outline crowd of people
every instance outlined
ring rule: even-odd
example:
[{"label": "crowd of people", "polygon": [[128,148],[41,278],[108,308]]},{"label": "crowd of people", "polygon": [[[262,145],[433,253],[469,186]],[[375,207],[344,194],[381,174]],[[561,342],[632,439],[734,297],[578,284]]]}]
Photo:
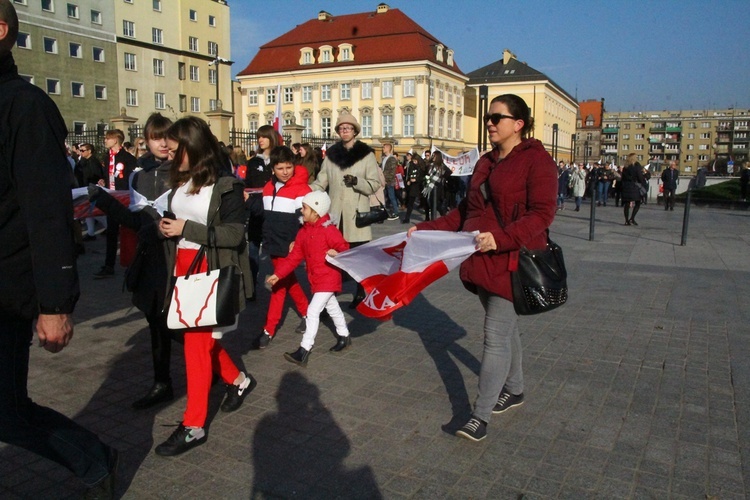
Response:
[{"label": "crowd of people", "polygon": [[[130,153],[121,130],[107,131],[105,163],[98,163],[91,144],[75,145],[76,162],[63,146],[67,131],[56,105],[43,92],[19,77],[11,52],[19,25],[11,1],[0,0],[0,114],[9,128],[0,130],[0,180],[0,199],[1,271],[0,300],[0,439],[56,461],[74,472],[89,488],[87,496],[112,498],[118,458],[116,449],[60,413],[33,403],[26,391],[31,338],[35,329],[41,346],[54,353],[66,348],[73,336],[72,314],[80,294],[76,264],[76,244],[81,245],[82,226],[74,220],[70,187],[85,186],[90,204],[106,213],[106,260],[94,277],[100,280],[114,276],[117,251],[130,254],[124,283],[150,327],[154,377],[152,387],[131,405],[137,411],[171,401],[174,397],[170,372],[171,342],[183,344],[188,395],[182,421],[170,436],[154,448],[157,455],[176,456],[207,442],[208,397],[214,375],[225,384],[226,394],[220,408],[223,412],[237,411],[259,382],[251,373],[240,369],[220,341],[239,324],[179,329],[169,328],[167,318],[174,279],[189,273],[231,267],[241,276],[241,284],[231,297],[240,311],[252,303],[258,295],[260,255],[268,255],[273,272],[264,280],[271,292],[264,329],[257,334],[257,349],[267,349],[276,335],[286,294],[291,296],[302,321],[296,331],[303,334],[299,348],[282,356],[299,367],[308,365],[324,309],[335,325],[336,343],[329,349],[336,354],[353,346],[337,296],[346,277],[325,258],[372,241],[372,228],[358,219],[373,206],[372,198],[387,207],[389,218],[409,224],[416,204],[422,207],[424,220],[408,230],[476,231],[476,252],[461,265],[460,278],[467,289],[477,295],[485,311],[483,353],[474,410],[455,435],[475,441],[485,439],[490,418],[523,403],[524,391],[520,334],[512,302],[510,264],[521,247],[544,248],[555,212],[557,188],[555,163],[538,140],[531,137],[533,118],[523,98],[508,94],[494,98],[483,120],[494,148],[480,159],[471,178],[453,177],[439,150],[396,156],[392,144],[385,144],[379,162],[372,147],[358,139],[362,127],[353,115],[342,111],[334,129],[340,139],[321,156],[308,144],[286,145],[272,126],[261,126],[257,132],[258,149],[248,156],[238,147],[223,147],[204,120],[191,116],[172,121],[158,113],[152,114]],[[312,295],[310,299],[293,274],[304,260]],[[358,284],[349,308],[365,299],[364,287]],[[112,192],[129,190],[129,206],[122,205]],[[86,240],[96,239],[95,224],[86,226]],[[45,151],[45,162],[38,162],[38,151]]]}]

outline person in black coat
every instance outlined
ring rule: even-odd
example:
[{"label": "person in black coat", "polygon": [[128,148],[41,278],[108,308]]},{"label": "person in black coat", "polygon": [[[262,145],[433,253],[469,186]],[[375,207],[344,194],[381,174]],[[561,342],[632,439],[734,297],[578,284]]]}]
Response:
[{"label": "person in black coat", "polygon": [[[74,169],[74,173],[79,187],[85,187],[91,184],[104,186],[105,180],[105,171],[103,166],[97,158],[93,154],[94,146],[89,143],[81,143],[78,148],[80,155],[79,159]],[[87,235],[83,237],[83,241],[92,241],[96,239],[95,230],[96,221],[99,221],[102,226],[106,227],[106,217],[87,217],[85,220],[87,228]]]},{"label": "person in black coat", "polygon": [[[627,164],[622,173],[622,198],[624,210],[625,221],[625,225],[638,225],[635,219],[640,207],[642,198],[641,189],[645,180],[643,173],[643,168],[637,160],[635,153],[630,153],[627,158]],[[632,215],[629,213],[632,206]]]},{"label": "person in black coat", "polygon": [[410,222],[411,215],[415,201],[420,197],[425,167],[425,161],[418,155],[413,155],[410,162],[407,164],[405,181],[406,201],[406,213],[401,222],[405,224]]},{"label": "person in black coat", "polygon": [[169,190],[170,162],[168,158],[169,151],[166,145],[166,132],[172,124],[171,120],[155,112],[147,120],[144,131],[149,151],[138,159],[139,169],[131,177],[131,208],[126,207],[98,186],[89,185],[90,200],[94,203],[112,219],[139,234],[135,258],[126,272],[126,287],[132,294],[132,303],[145,314],[150,329],[154,375],[154,383],[145,396],[132,403],[133,409],[145,409],[173,399],[173,389],[170,374],[171,346],[171,333],[166,324],[163,306],[168,275],[163,246],[154,225],[161,217],[158,210],[161,204],[155,200],[164,199],[163,207],[167,207],[165,195]]},{"label": "person in black coat", "polygon": [[[74,182],[72,170],[66,158],[64,141],[68,131],[58,108],[46,93],[19,76],[11,51],[16,41],[19,26],[17,14],[9,0],[0,0],[0,146],[0,286],[0,441],[23,449],[65,467],[90,488],[86,497],[113,498],[117,463],[117,451],[104,443],[93,433],[61,413],[33,402],[27,390],[31,347],[35,329],[39,347],[56,354],[72,343],[74,331],[72,315],[80,294],[73,232],[77,229],[74,224],[71,188]],[[64,370],[65,360],[48,360],[48,356],[35,355],[34,363],[52,363],[59,368],[46,376],[62,387],[72,387],[76,380]]]},{"label": "person in black coat", "polygon": [[676,188],[679,182],[679,172],[677,169],[677,165],[676,161],[672,160],[668,168],[663,171],[660,179],[663,186],[663,195],[665,210],[674,210]]}]

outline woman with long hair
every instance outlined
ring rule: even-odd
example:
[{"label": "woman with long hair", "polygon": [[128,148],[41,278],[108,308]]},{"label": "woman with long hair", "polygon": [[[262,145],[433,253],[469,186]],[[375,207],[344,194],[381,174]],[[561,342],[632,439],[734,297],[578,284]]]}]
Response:
[{"label": "woman with long hair", "polygon": [[517,316],[513,308],[510,266],[521,248],[538,249],[547,246],[547,231],[555,216],[557,187],[557,167],[538,139],[528,138],[534,123],[524,99],[511,93],[494,98],[484,119],[493,149],[477,162],[467,195],[460,205],[445,216],[430,222],[423,222],[408,230],[409,235],[416,230],[478,231],[476,238],[477,252],[461,264],[460,277],[466,288],[477,295],[485,311],[484,324],[484,342],[477,396],[472,415],[455,434],[474,441],[485,439],[487,425],[491,417],[523,403],[524,391],[521,344]]},{"label": "woman with long hair", "polygon": [[312,183],[316,177],[320,167],[314,150],[309,143],[302,143],[299,148],[299,164],[306,168],[308,172],[308,183]]},{"label": "woman with long hair", "polygon": [[[167,269],[173,270],[175,276],[184,276],[202,246],[216,245],[206,250],[206,258],[198,271],[236,265],[242,272],[244,283],[237,298],[241,310],[244,306],[246,297],[252,290],[244,234],[244,203],[242,182],[230,176],[220,177],[223,158],[219,145],[206,122],[196,117],[185,117],[176,122],[167,130],[167,144],[172,165],[170,170],[172,189],[169,199],[169,210],[159,224],[159,230],[166,239]],[[182,422],[170,437],[154,450],[161,456],[175,456],[206,442],[207,437],[204,428],[208,410],[208,399],[213,373],[217,373],[226,384],[226,396],[221,406],[221,411],[230,412],[238,409],[247,395],[257,383],[250,375],[240,371],[219,342],[224,332],[236,329],[236,324],[230,327],[220,328],[188,329],[184,334],[184,347],[187,378],[187,406]]]}]

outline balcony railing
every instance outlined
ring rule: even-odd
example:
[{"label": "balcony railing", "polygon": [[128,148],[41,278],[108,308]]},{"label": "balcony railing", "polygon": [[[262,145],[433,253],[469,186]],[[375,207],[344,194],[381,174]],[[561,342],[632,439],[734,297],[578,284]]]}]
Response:
[{"label": "balcony railing", "polygon": [[607,133],[618,133],[619,129],[619,127],[606,127],[602,129],[602,132],[606,134]]},{"label": "balcony railing", "polygon": [[682,131],[682,127],[666,127],[666,132],[674,132],[681,133]]}]

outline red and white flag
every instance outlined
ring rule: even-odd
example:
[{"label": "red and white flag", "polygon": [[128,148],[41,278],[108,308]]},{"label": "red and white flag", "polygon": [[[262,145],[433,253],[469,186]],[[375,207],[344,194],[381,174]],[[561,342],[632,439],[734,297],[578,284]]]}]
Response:
[{"label": "red and white flag", "polygon": [[282,98],[281,93],[281,84],[277,85],[276,100],[276,105],[273,124],[273,127],[277,132],[282,139],[283,137],[283,126],[282,111],[281,102]]},{"label": "red and white flag", "polygon": [[325,142],[321,149],[322,155],[324,159],[326,155],[327,146],[327,142]]},{"label": "red and white flag", "polygon": [[475,232],[427,231],[415,231],[408,239],[405,232],[381,238],[343,252],[334,257],[326,257],[329,262],[345,271],[363,286],[367,296],[357,307],[357,311],[367,317],[388,320],[396,310],[408,304],[425,288],[433,282],[447,274],[476,251]]}]

